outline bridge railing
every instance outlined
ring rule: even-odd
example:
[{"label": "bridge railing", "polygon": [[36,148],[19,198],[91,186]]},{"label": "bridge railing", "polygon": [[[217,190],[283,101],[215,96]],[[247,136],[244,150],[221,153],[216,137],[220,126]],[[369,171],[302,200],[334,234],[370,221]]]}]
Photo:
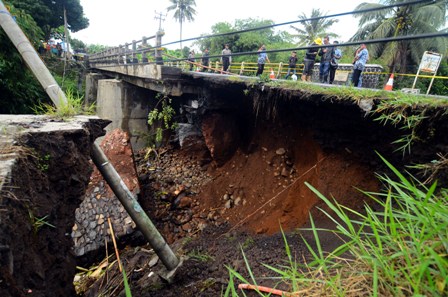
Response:
[{"label": "bridge railing", "polygon": [[[161,49],[158,47],[161,43],[161,38],[164,33],[158,31],[156,35],[148,37],[144,37],[140,40],[134,40],[130,43],[126,43],[113,48],[109,48],[101,52],[93,54],[89,56],[89,62],[92,67],[94,67],[98,64],[126,64],[147,63],[153,60],[159,64],[161,60]],[[155,40],[155,46],[151,46],[148,42],[151,38]]]}]

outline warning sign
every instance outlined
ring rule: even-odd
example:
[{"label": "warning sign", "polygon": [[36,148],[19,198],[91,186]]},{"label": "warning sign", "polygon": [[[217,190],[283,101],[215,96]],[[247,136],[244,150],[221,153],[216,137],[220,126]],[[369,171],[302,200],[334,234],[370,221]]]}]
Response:
[{"label": "warning sign", "polygon": [[435,73],[436,73],[441,61],[442,55],[440,54],[426,51],[423,55],[422,60],[420,64],[420,71],[424,72]]},{"label": "warning sign", "polygon": [[414,82],[411,89],[414,89],[417,81],[417,79],[419,76],[420,72],[425,72],[432,73],[433,75],[426,94],[428,95],[431,88],[442,58],[442,54],[426,51],[425,51],[422,58],[421,62],[414,80]]}]

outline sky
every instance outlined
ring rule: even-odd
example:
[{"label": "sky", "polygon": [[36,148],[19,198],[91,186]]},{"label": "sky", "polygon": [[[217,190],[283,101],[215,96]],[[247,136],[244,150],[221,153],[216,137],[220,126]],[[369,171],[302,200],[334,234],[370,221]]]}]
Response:
[{"label": "sky", "polygon": [[[161,12],[164,16],[164,21],[160,24],[165,33],[162,40],[162,44],[178,41],[180,37],[180,24],[173,18],[174,11],[167,12],[167,8],[172,3],[168,0],[80,0],[85,15],[91,23],[88,28],[72,34],[72,38],[79,39],[88,44],[98,44],[110,46],[117,46],[121,44],[129,43],[133,40],[139,40],[144,36],[154,36],[159,27],[159,20],[155,17]],[[211,27],[218,22],[227,22],[234,26],[235,19],[245,19],[250,18],[262,20],[272,20],[276,23],[282,23],[297,20],[299,15],[305,13],[309,17],[313,8],[319,9],[328,15],[353,11],[356,6],[363,2],[372,2],[372,0],[361,1],[349,0],[332,1],[328,0],[311,0],[306,1],[292,0],[227,0],[223,1],[209,0],[196,0],[196,13],[194,22],[183,22],[183,39],[197,37],[203,34],[211,34]],[[334,25],[331,31],[340,35],[339,41],[347,41],[356,31],[358,22],[352,15],[339,17],[339,22]],[[277,29],[294,33],[290,25],[276,27]],[[179,48],[179,43],[167,46],[171,49]],[[191,42],[185,42],[182,46],[191,46]],[[295,25],[300,26],[299,22]]]}]

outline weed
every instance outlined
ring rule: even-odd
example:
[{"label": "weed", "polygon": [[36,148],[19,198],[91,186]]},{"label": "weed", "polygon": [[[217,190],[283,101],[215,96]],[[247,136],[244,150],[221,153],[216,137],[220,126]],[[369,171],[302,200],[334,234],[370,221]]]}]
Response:
[{"label": "weed", "polygon": [[[148,124],[153,127],[157,122],[160,126],[156,128],[156,144],[160,144],[162,140],[162,134],[165,129],[169,129],[173,130],[177,128],[177,123],[173,122],[173,118],[176,113],[174,109],[171,105],[172,99],[165,95],[159,93],[156,98],[160,99],[159,100],[154,109],[149,112],[148,117]],[[161,109],[158,108],[161,103]]]},{"label": "weed", "polygon": [[213,260],[213,257],[207,254],[208,253],[201,252],[197,250],[192,250],[189,254],[188,252],[188,257],[189,257],[196,260],[200,262],[207,262]]},{"label": "weed", "polygon": [[48,215],[45,216],[40,218],[36,217],[31,210],[28,210],[29,216],[30,221],[33,227],[34,234],[37,234],[40,229],[44,226],[53,227],[51,228],[56,228],[55,226],[46,221],[48,217]]},{"label": "weed", "polygon": [[422,176],[427,176],[427,179],[422,183],[426,184],[434,181],[438,174],[440,172],[448,169],[448,155],[444,155],[440,153],[437,154],[437,155],[439,159],[435,160],[432,160],[431,162],[424,164],[418,164],[410,166],[407,167],[411,168],[416,169],[420,171]]},{"label": "weed", "polygon": [[50,154],[46,154],[43,156],[38,158],[37,167],[40,171],[44,172],[44,173],[48,171],[49,167],[49,163],[51,156]]},{"label": "weed", "polygon": [[198,285],[199,287],[199,291],[202,292],[206,291],[209,288],[213,286],[216,282],[216,280],[212,278],[209,278],[203,281]]},{"label": "weed", "polygon": [[93,104],[87,107],[84,106],[83,101],[83,96],[78,94],[73,91],[74,90],[70,88],[66,90],[67,103],[61,103],[59,107],[49,104],[45,103],[41,103],[32,108],[35,114],[45,114],[49,116],[64,119],[72,117],[76,115],[83,114],[91,115],[95,113],[95,105]]},{"label": "weed", "polygon": [[253,238],[249,237],[244,241],[243,245],[242,243],[242,247],[243,249],[247,249],[254,245],[255,242]]}]

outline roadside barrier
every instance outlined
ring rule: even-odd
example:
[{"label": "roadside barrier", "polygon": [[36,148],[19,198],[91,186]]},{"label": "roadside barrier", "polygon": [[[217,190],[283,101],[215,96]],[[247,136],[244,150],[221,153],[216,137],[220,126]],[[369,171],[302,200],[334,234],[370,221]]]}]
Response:
[{"label": "roadside barrier", "polygon": [[390,76],[390,77],[384,88],[384,90],[388,91],[392,91],[393,87],[394,74],[392,73]]}]

